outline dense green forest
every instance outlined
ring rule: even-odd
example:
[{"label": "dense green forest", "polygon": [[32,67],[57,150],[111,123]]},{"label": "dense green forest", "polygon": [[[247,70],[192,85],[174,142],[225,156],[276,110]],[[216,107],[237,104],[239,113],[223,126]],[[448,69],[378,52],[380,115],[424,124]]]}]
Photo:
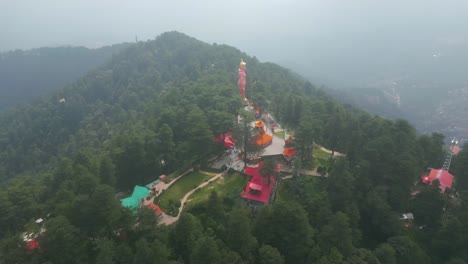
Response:
[{"label": "dense green forest", "polygon": [[[444,159],[443,135],[417,135],[414,128],[403,120],[389,121],[338,103],[319,89],[290,71],[270,63],[262,63],[230,46],[204,43],[180,33],[169,32],[149,41],[129,46],[101,67],[59,91],[34,103],[6,111],[0,115],[0,263],[261,263],[468,263],[468,152],[463,151],[453,160],[454,190],[441,194],[437,185],[425,186],[416,183],[427,167],[439,167]],[[207,160],[223,151],[214,141],[214,136],[236,128],[236,116],[242,106],[237,86],[237,66],[241,57],[247,62],[247,96],[273,114],[281,124],[295,131],[297,148],[303,153],[310,151],[314,142],[347,155],[334,161],[329,177],[323,178],[296,176],[282,183],[277,200],[269,206],[253,209],[244,203],[238,193],[220,196],[214,191],[207,201],[183,213],[176,225],[159,226],[153,212],[142,210],[135,216],[114,197],[116,192],[129,190],[136,184],[146,184],[162,173],[170,173],[196,164],[203,166]],[[43,217],[46,232],[38,238],[40,247],[32,251],[25,248],[20,233],[38,228],[33,220]],[[412,211],[416,217],[414,225],[406,228],[399,220],[399,214]],[[410,196],[417,187],[419,194]]]},{"label": "dense green forest", "polygon": [[0,53],[0,110],[6,109],[21,103],[27,103],[37,97],[59,89],[81,77],[89,71],[101,65],[110,59],[114,53],[118,52],[131,44],[117,44],[119,45],[108,46],[97,49],[90,49],[83,47],[69,47],[41,48],[30,50],[17,50],[8,52]]}]

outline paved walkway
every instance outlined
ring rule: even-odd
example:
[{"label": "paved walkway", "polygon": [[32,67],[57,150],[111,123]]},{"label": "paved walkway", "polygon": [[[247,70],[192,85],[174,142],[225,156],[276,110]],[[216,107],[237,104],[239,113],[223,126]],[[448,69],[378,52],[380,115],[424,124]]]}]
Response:
[{"label": "paved walkway", "polygon": [[225,164],[227,167],[231,167],[237,170],[243,168],[244,164],[240,155],[240,151],[236,148],[235,150],[226,150],[221,158],[215,159],[211,161],[210,167],[217,169],[221,169]]},{"label": "paved walkway", "polygon": [[285,140],[280,138],[273,135],[272,142],[271,144],[264,148],[264,152],[261,155],[262,157],[265,156],[282,155],[285,143]]},{"label": "paved walkway", "polygon": [[[209,183],[218,179],[225,173],[223,172],[217,174],[213,177],[207,181],[201,184],[187,193],[181,200],[181,206],[180,204],[178,215],[175,217],[165,214],[163,214],[158,223],[158,224],[162,224],[169,225],[175,223],[179,218],[184,208],[184,205],[188,198],[196,191],[204,187],[209,184]],[[208,173],[206,174],[210,174],[212,173]],[[202,172],[205,173],[207,172]]]}]

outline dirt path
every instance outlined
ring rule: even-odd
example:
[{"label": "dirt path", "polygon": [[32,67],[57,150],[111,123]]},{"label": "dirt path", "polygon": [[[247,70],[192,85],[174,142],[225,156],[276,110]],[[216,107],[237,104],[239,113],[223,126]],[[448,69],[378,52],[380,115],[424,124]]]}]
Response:
[{"label": "dirt path", "polygon": [[[319,149],[329,154],[332,154],[332,151],[328,149],[325,148],[325,147],[318,145],[315,146],[319,147]],[[335,151],[334,154],[334,156],[345,156],[345,154]]]},{"label": "dirt path", "polygon": [[163,215],[159,221],[158,224],[162,224],[169,225],[175,223],[179,218],[183,210],[184,206],[184,205],[187,200],[193,193],[199,189],[204,187],[209,184],[209,183],[218,179],[223,175],[223,173],[219,173],[207,181],[201,184],[187,193],[185,195],[180,201],[181,205],[180,204],[178,215],[175,217],[169,215],[163,214]]},{"label": "dirt path", "polygon": [[[302,169],[300,173],[304,175],[310,176],[321,177],[328,177],[322,175],[317,172],[316,168],[313,170],[308,170]],[[281,168],[281,172],[291,173],[294,171],[291,169]]]},{"label": "dirt path", "polygon": [[218,173],[205,171],[200,170],[199,172],[203,174],[214,176],[218,175]]}]

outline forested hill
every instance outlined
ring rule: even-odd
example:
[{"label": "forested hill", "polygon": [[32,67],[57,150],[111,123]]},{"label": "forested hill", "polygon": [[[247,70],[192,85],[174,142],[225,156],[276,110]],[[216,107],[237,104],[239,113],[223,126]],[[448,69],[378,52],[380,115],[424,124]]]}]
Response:
[{"label": "forested hill", "polygon": [[0,53],[0,111],[11,107],[20,103],[26,103],[39,96],[44,95],[51,91],[57,90],[74,81],[92,69],[101,65],[110,59],[112,54],[116,53],[131,44],[117,44],[119,45],[108,46],[96,49],[90,49],[83,47],[67,47],[41,48],[30,50],[17,50],[8,52]]},{"label": "forested hill", "polygon": [[[260,63],[257,59],[229,46],[205,43],[177,32],[168,32],[151,41],[131,45],[102,66],[61,90],[32,104],[6,111],[0,115],[0,219],[0,263],[253,263],[258,264],[307,263],[464,263],[468,260],[468,209],[467,152],[463,151],[454,160],[455,188],[442,195],[436,184],[429,186],[418,184],[420,175],[429,167],[440,167],[444,156],[442,135],[419,136],[409,124],[402,120],[391,121],[359,111],[338,103],[308,82],[287,70],[271,63]],[[294,131],[296,147],[305,165],[315,143],[346,154],[344,158],[329,159],[331,168],[328,177],[296,176],[281,182],[277,200],[262,209],[251,210],[240,197],[241,189],[233,189],[221,196],[214,192],[198,206],[185,211],[176,224],[168,227],[156,225],[155,213],[142,210],[135,217],[115,199],[115,192],[131,190],[135,184],[146,184],[162,173],[169,174],[194,165],[204,167],[208,159],[224,152],[214,141],[215,136],[238,128],[236,117],[242,107],[237,85],[237,68],[242,57],[247,64],[247,96],[272,114],[284,126]],[[39,232],[34,219],[44,218],[45,232],[37,238],[41,248],[32,251],[25,248],[21,232]],[[404,227],[398,217],[405,212],[414,212],[415,222]],[[302,167],[301,159],[297,157],[294,166]],[[225,177],[243,177],[236,174]]]},{"label": "forested hill", "polygon": [[[22,172],[46,166],[57,157],[71,156],[84,149],[115,150],[109,146],[124,145],[124,141],[133,141],[138,144],[147,137],[155,140],[152,133],[157,133],[163,123],[169,126],[177,144],[179,157],[189,160],[196,155],[188,150],[189,144],[181,144],[194,136],[189,134],[190,127],[201,120],[189,120],[193,116],[207,122],[213,130],[206,134],[202,143],[210,142],[214,134],[231,127],[234,117],[240,106],[236,84],[237,68],[240,58],[244,58],[249,64],[249,84],[251,96],[260,103],[268,98],[275,101],[275,110],[287,115],[295,111],[301,111],[302,105],[293,105],[303,92],[321,94],[308,83],[276,65],[259,63],[257,59],[251,58],[235,49],[224,45],[209,45],[179,33],[172,32],[164,34],[153,41],[139,43],[129,47],[119,54],[112,57],[110,62],[49,97],[29,105],[3,113],[0,117],[0,178],[8,178]],[[157,147],[151,148],[147,143],[146,147],[158,153]],[[289,121],[297,124],[298,116]],[[280,103],[289,99],[293,104]],[[220,122],[224,127],[218,128]]]}]

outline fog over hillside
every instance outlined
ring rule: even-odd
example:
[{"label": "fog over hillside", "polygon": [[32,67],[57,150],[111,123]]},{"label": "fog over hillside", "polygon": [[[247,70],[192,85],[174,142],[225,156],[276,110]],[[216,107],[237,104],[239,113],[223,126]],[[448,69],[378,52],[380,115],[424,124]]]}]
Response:
[{"label": "fog over hillside", "polygon": [[83,47],[66,47],[42,48],[23,51],[17,50],[8,52],[0,53],[0,111],[13,107],[19,104],[24,104],[53,91],[64,87],[90,71],[101,66],[111,58],[113,54],[117,53],[129,45],[128,42],[116,45],[108,46],[96,49],[90,49]]},{"label": "fog over hillside", "polygon": [[168,30],[178,30],[209,42],[222,42],[236,46],[264,59],[285,64],[304,74],[332,85],[348,86],[362,83],[371,78],[369,71],[382,74],[391,72],[400,73],[419,67],[426,67],[436,53],[441,58],[453,56],[453,52],[462,51],[468,44],[467,20],[468,14],[468,3],[464,1],[406,1],[400,0],[382,3],[368,0],[356,2],[334,1],[239,1],[224,3],[217,1],[179,1],[175,2],[147,1],[125,2],[87,0],[67,2],[47,0],[40,3],[33,1],[18,1],[2,4],[0,33],[4,36],[0,47],[2,51],[20,48],[36,48],[41,46],[68,45],[83,45],[92,47],[134,40],[136,35],[140,39],[148,39]]},{"label": "fog over hillside", "polygon": [[0,263],[106,264],[117,263],[197,264],[402,263],[468,264],[468,141],[468,2],[452,0],[345,1],[341,0],[174,1],[58,0],[0,2]]},{"label": "fog over hillside", "polygon": [[[370,1],[349,2],[336,0],[326,1],[250,1],[242,0],[233,2],[207,1],[143,1],[119,2],[107,0],[101,1],[61,1],[47,0],[42,2],[28,1],[18,1],[3,3],[0,9],[0,33],[2,37],[0,51],[35,48],[44,46],[81,45],[95,47],[129,41],[152,39],[160,33],[171,30],[177,30],[208,42],[224,43],[235,46],[266,61],[271,61],[293,69],[317,84],[336,89],[349,89],[354,96],[363,97],[361,88],[387,90],[400,96],[402,105],[417,107],[416,112],[429,105],[425,111],[431,116],[441,112],[435,110],[446,104],[452,104],[449,94],[462,92],[468,85],[468,78],[465,73],[468,63],[468,2],[455,0],[443,1]],[[445,126],[433,128],[422,124],[415,124],[420,131],[439,130],[443,131]],[[456,120],[463,128],[455,134],[463,134],[468,127],[464,120]],[[408,118],[411,110],[403,110],[401,117]],[[461,111],[464,116],[463,109],[456,107],[455,111]],[[450,110],[443,110],[444,115]]]}]

